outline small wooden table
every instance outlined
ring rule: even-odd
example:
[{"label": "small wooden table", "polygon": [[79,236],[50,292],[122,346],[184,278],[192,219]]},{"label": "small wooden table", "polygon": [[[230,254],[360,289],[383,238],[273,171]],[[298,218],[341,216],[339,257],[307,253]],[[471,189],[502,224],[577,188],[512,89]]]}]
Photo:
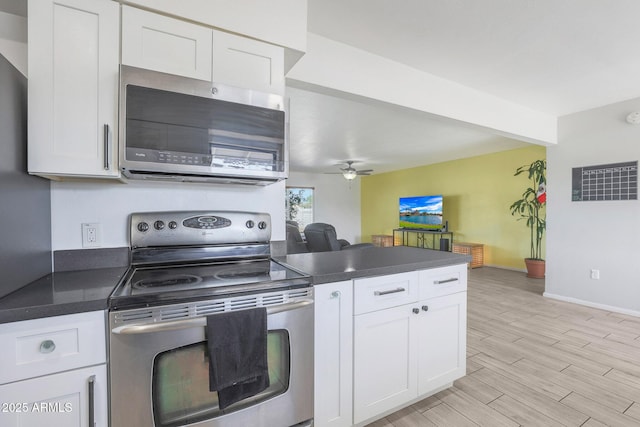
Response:
[{"label": "small wooden table", "polygon": [[387,247],[394,246],[393,237],[392,235],[372,235],[372,242],[374,246],[383,247]]},{"label": "small wooden table", "polygon": [[476,243],[462,242],[454,242],[453,245],[452,252],[467,255],[471,255],[472,259],[469,265],[471,269],[472,268],[482,267],[484,263],[483,250],[483,244]]}]

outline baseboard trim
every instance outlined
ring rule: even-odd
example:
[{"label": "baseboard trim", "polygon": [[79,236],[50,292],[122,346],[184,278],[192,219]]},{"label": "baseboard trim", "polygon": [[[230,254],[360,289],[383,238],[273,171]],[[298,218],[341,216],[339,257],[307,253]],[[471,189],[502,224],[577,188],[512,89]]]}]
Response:
[{"label": "baseboard trim", "polygon": [[522,269],[511,267],[502,266],[500,265],[484,264],[483,267],[489,267],[496,268],[500,269],[526,273],[527,272],[526,268],[524,269]]},{"label": "baseboard trim", "polygon": [[624,314],[636,317],[640,317],[640,311],[626,309],[614,306],[596,303],[588,301],[570,297],[554,294],[548,292],[544,292],[543,296],[548,298],[595,308],[617,313]]}]

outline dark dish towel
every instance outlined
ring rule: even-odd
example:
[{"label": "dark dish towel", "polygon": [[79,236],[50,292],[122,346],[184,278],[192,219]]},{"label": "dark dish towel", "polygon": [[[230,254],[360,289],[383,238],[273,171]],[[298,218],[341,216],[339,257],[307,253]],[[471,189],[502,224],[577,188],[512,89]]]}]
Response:
[{"label": "dark dish towel", "polygon": [[218,391],[219,409],[224,409],[230,405],[265,390],[269,385],[267,354],[267,313],[265,307],[253,309],[234,311],[207,316],[207,325],[206,332],[209,357],[209,369],[210,391]]}]

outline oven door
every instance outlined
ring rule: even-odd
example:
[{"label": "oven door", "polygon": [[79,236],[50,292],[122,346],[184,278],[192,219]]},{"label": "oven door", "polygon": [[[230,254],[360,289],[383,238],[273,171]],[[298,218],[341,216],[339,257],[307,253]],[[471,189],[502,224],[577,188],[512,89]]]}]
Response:
[{"label": "oven door", "polygon": [[[217,392],[209,392],[209,373],[203,316],[158,323],[140,323],[118,326],[114,318],[124,312],[110,312],[110,365],[111,427],[149,426],[163,427],[184,426],[233,427],[241,426],[288,427],[313,419],[313,308],[312,299],[268,307],[268,358],[270,387],[257,395],[240,401],[222,411],[217,408]],[[172,305],[161,309],[174,309]]]}]

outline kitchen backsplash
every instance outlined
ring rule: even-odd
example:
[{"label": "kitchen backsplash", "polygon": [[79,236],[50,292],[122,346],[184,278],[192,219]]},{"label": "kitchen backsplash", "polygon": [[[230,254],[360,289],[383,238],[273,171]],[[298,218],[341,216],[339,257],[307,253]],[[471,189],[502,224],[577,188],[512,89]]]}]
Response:
[{"label": "kitchen backsplash", "polygon": [[263,187],[248,186],[182,183],[130,182],[125,184],[117,182],[53,182],[51,188],[52,247],[54,251],[74,249],[82,249],[82,223],[100,223],[100,247],[105,248],[124,247],[129,245],[127,230],[129,213],[136,212],[162,210],[240,210],[266,212],[270,214],[272,219],[272,240],[285,240],[285,180]]}]

